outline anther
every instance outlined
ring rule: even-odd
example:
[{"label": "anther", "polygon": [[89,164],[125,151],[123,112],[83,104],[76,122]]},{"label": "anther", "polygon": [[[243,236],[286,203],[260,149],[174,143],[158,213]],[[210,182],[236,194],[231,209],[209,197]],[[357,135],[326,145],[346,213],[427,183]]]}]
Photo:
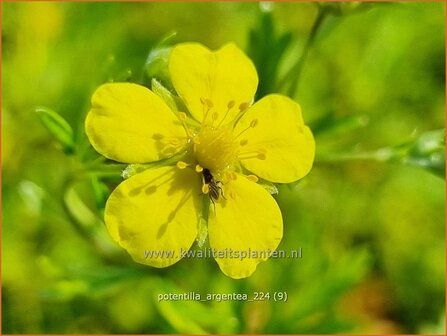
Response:
[{"label": "anther", "polygon": [[258,120],[257,119],[253,119],[250,124],[251,129],[252,128],[255,128],[257,126],[258,122]]},{"label": "anther", "polygon": [[212,108],[214,105],[211,100],[207,98],[201,97],[200,100],[203,105],[209,107],[207,108]]},{"label": "anther", "polygon": [[246,110],[249,106],[249,103],[241,103],[239,106],[239,110],[242,111]]},{"label": "anther", "polygon": [[195,170],[198,174],[199,173],[203,171],[203,167],[198,164],[197,164],[195,168]]},{"label": "anther", "polygon": [[235,101],[234,100],[230,100],[232,101],[228,102],[227,106],[227,110],[224,116],[221,120],[217,127],[219,127],[227,117],[230,111],[234,106],[235,105]]},{"label": "anther", "polygon": [[244,146],[247,145],[248,141],[247,139],[242,139],[240,142],[240,146]]},{"label": "anther", "polygon": [[182,112],[179,112],[179,119],[182,121],[186,121],[187,117],[186,113]]},{"label": "anther", "polygon": [[207,184],[203,184],[202,187],[202,193],[204,194],[208,194],[209,192],[209,185]]},{"label": "anther", "polygon": [[178,167],[176,168],[182,169],[186,169],[184,168],[188,167],[188,164],[183,161],[178,161],[176,165]]},{"label": "anther", "polygon": [[226,171],[225,174],[225,179],[228,180],[236,180],[237,176],[235,172],[233,171]]},{"label": "anther", "polygon": [[206,99],[206,103],[209,108],[212,108],[214,105],[212,101],[208,99]]},{"label": "anther", "polygon": [[249,180],[256,183],[256,181],[257,183],[259,179],[258,178],[256,175],[248,175],[247,178]]},{"label": "anther", "polygon": [[218,114],[219,113],[215,112],[213,114],[213,120],[217,120],[218,118]]},{"label": "anther", "polygon": [[192,135],[190,131],[186,122],[187,121],[187,117],[186,113],[182,112],[179,112],[178,115],[178,117],[188,136],[190,138]]},{"label": "anther", "polygon": [[264,153],[259,153],[257,156],[257,158],[261,160],[265,160],[266,158],[266,154]]},{"label": "anther", "polygon": [[194,136],[192,139],[193,143],[198,145],[199,143],[200,145],[200,138],[198,136]]},{"label": "anther", "polygon": [[266,150],[261,148],[251,152],[242,153],[239,155],[239,159],[241,160],[257,158],[257,159],[264,160],[266,159]]}]

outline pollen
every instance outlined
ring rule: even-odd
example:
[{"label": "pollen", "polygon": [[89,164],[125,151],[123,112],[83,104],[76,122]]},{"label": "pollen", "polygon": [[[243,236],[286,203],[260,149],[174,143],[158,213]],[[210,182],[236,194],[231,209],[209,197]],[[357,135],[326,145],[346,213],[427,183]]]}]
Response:
[{"label": "pollen", "polygon": [[210,126],[203,127],[198,135],[199,139],[199,143],[195,143],[193,147],[194,149],[194,154],[197,161],[200,166],[215,171],[223,170],[234,162],[237,158],[238,143],[235,141],[230,129],[222,127],[218,128]]}]

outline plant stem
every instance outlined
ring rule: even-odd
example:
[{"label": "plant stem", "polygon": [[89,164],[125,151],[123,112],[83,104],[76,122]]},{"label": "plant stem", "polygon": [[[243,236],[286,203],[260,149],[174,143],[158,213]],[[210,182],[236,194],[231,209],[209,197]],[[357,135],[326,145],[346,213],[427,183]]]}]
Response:
[{"label": "plant stem", "polygon": [[280,86],[284,86],[290,78],[291,82],[287,93],[290,97],[294,95],[298,88],[299,81],[302,71],[304,65],[308,56],[310,50],[315,40],[317,34],[324,20],[327,16],[328,11],[320,6],[318,8],[318,13],[312,27],[300,58],[297,61],[291,68],[287,74],[286,74],[281,82]]},{"label": "plant stem", "polygon": [[316,156],[315,162],[322,163],[328,163],[359,160],[383,162],[390,161],[400,156],[391,148],[385,147],[371,152],[357,152],[333,154],[321,154]]}]

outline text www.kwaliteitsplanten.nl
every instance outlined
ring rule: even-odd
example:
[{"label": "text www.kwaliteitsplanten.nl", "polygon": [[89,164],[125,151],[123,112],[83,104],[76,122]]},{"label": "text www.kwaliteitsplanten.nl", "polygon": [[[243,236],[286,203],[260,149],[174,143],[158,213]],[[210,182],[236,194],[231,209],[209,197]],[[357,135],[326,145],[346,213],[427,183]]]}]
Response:
[{"label": "text www.kwaliteitsplanten.nl", "polygon": [[302,259],[302,247],[288,252],[284,250],[276,250],[272,251],[271,249],[261,250],[254,250],[249,248],[244,250],[235,250],[228,248],[222,250],[218,250],[213,248],[207,248],[196,250],[183,250],[181,247],[178,251],[174,250],[144,250],[144,257],[147,259],[167,258],[171,259],[174,258],[178,259],[183,258],[215,258],[246,259],[270,258],[279,259],[283,258],[288,259]]}]

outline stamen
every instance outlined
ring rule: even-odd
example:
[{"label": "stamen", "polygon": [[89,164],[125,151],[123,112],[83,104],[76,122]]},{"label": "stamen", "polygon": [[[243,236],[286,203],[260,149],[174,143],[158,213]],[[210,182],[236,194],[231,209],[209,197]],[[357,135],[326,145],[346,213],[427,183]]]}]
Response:
[{"label": "stamen", "polygon": [[245,103],[241,103],[239,106],[239,111],[241,111],[241,112],[245,110],[249,107],[249,103],[243,102]]},{"label": "stamen", "polygon": [[178,161],[176,165],[178,167],[176,168],[183,169],[184,169],[190,165],[188,164],[183,161]]},{"label": "stamen", "polygon": [[179,112],[179,119],[182,121],[186,121],[187,117],[186,113],[182,112]]},{"label": "stamen", "polygon": [[173,156],[171,155],[175,154],[177,148],[173,146],[168,145],[164,145],[166,146],[162,148],[161,153],[165,156]]},{"label": "stamen", "polygon": [[202,193],[204,194],[208,194],[209,192],[209,185],[207,184],[203,184],[202,187]]},{"label": "stamen", "polygon": [[250,124],[251,129],[252,128],[255,128],[257,126],[258,122],[258,120],[257,119],[253,119]]},{"label": "stamen", "polygon": [[239,154],[238,158],[241,160],[256,158],[261,160],[265,160],[266,158],[266,150],[262,149],[258,149],[258,150],[243,153]]},{"label": "stamen", "polygon": [[186,131],[187,134],[190,139],[192,136],[192,134],[189,129],[186,123],[187,117],[186,113],[182,112],[180,112],[178,114],[179,120],[180,120],[182,125]]},{"label": "stamen", "polygon": [[247,145],[248,141],[247,139],[244,139],[240,141],[240,146],[244,146]]},{"label": "stamen", "polygon": [[203,167],[198,164],[197,164],[195,168],[195,170],[198,174],[199,173],[203,171]]},{"label": "stamen", "polygon": [[209,108],[212,108],[214,105],[211,100],[207,98],[201,97],[200,100],[202,104],[203,105]]},{"label": "stamen", "polygon": [[235,101],[233,100],[229,102],[227,106],[227,110],[224,116],[220,122],[219,123],[217,127],[219,127],[221,125],[228,115],[230,111],[234,106],[235,105]]},{"label": "stamen", "polygon": [[235,140],[236,139],[252,127],[250,126],[249,126],[243,130],[238,134],[235,136]]},{"label": "stamen", "polygon": [[175,138],[171,139],[169,143],[175,146],[178,146],[180,144],[180,140],[178,138]]},{"label": "stamen", "polygon": [[199,143],[200,145],[200,140],[199,135],[198,137],[197,135],[192,138],[193,143],[198,145]]},{"label": "stamen", "polygon": [[208,116],[209,111],[213,108],[214,105],[211,100],[207,98],[201,97],[200,100],[203,106],[203,118],[202,122],[204,125],[206,121]]},{"label": "stamen", "polygon": [[256,183],[257,181],[258,183],[259,178],[255,175],[248,175],[247,178],[249,180]]},{"label": "stamen", "polygon": [[257,158],[261,160],[265,160],[266,158],[266,154],[264,153],[259,153],[257,157]]},{"label": "stamen", "polygon": [[238,134],[235,136],[235,140],[236,139],[244,133],[251,128],[255,128],[257,126],[258,122],[258,120],[257,119],[253,119],[250,123],[250,125],[243,130]]},{"label": "stamen", "polygon": [[233,171],[226,171],[225,174],[225,180],[236,180],[237,178],[237,174]]},{"label": "stamen", "polygon": [[209,108],[211,109],[214,105],[210,99],[205,98],[205,103],[208,107]]}]

